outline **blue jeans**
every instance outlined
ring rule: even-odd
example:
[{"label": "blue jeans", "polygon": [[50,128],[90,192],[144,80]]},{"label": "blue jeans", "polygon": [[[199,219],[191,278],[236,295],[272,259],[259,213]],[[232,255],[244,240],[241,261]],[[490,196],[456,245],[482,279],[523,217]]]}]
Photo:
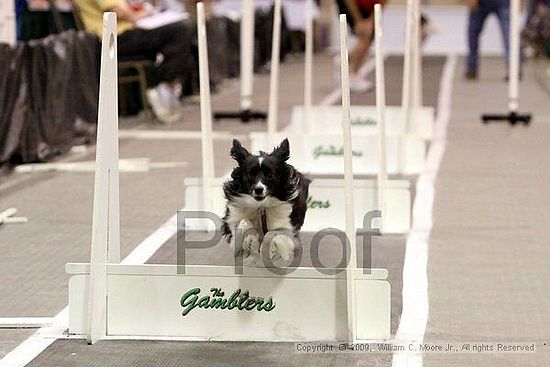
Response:
[{"label": "blue jeans", "polygon": [[479,0],[478,8],[474,11],[470,11],[468,29],[468,34],[469,54],[467,60],[467,71],[476,71],[478,67],[478,60],[479,38],[483,28],[485,21],[490,14],[493,13],[497,16],[503,40],[506,58],[506,62],[508,62],[509,56],[509,38],[510,16],[510,0]]}]

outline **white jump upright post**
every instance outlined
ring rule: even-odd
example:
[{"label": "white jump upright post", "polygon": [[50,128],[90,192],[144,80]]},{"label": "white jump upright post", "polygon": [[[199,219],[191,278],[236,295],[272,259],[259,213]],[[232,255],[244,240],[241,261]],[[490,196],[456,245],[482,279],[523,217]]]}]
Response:
[{"label": "white jump upright post", "polygon": [[98,123],[96,153],[96,166],[94,192],[90,274],[88,301],[88,326],[87,341],[92,344],[106,335],[107,275],[106,268],[108,263],[120,263],[120,222],[119,215],[118,122],[117,37],[117,18],[115,12],[108,12],[103,15],[103,26],[98,117]]},{"label": "white jump upright post", "polygon": [[380,230],[384,233],[385,214],[386,210],[385,205],[385,187],[387,179],[386,141],[385,116],[385,85],[384,58],[382,46],[383,45],[382,14],[380,4],[376,4],[374,8],[375,49],[376,73],[376,102],[378,119],[378,148],[379,162],[377,176],[377,185],[378,205],[381,212],[381,219]]},{"label": "white jump upright post", "polygon": [[241,44],[240,51],[240,65],[241,85],[240,106],[242,111],[249,111],[252,107],[253,85],[254,49],[254,29],[255,25],[254,12],[254,0],[243,0],[242,4],[242,15],[240,29],[240,40]]},{"label": "white jump upright post", "polygon": [[202,170],[203,188],[203,211],[212,211],[213,207],[212,202],[212,185],[214,178],[214,161],[212,129],[212,117],[210,95],[210,85],[206,31],[204,5],[202,2],[197,2],[197,26],[199,59],[200,95],[201,125]]},{"label": "white jump upright post", "polygon": [[312,83],[313,61],[313,0],[306,0],[306,20],[305,43],[305,59],[304,82],[304,120],[306,133],[311,133],[313,130],[311,118],[312,100]]},{"label": "white jump upright post", "polygon": [[269,105],[267,126],[268,138],[269,145],[275,144],[274,137],[277,131],[278,119],[279,89],[280,46],[281,28],[281,0],[275,0],[272,41],[271,62],[270,84],[269,97]]},{"label": "white jump upright post", "polygon": [[413,111],[413,117],[416,127],[416,121],[418,114],[418,112],[423,103],[422,78],[422,55],[421,40],[422,36],[421,27],[421,19],[420,0],[414,0],[414,13],[413,23],[414,27],[413,40],[414,55],[413,66],[414,90],[412,103]]},{"label": "white jump upright post", "polygon": [[519,112],[519,86],[520,64],[521,59],[520,50],[520,0],[511,0],[510,5],[510,32],[509,36],[510,40],[510,45],[508,65],[509,69],[508,100],[508,114],[483,114],[482,119],[483,123],[488,123],[493,121],[504,122],[509,122],[512,126],[519,122],[528,125],[532,118],[531,114]]},{"label": "white jump upright post", "polygon": [[353,175],[353,160],[351,140],[350,96],[349,81],[348,46],[346,14],[340,16],[340,43],[341,65],[342,111],[342,122],[344,154],[344,176],[345,198],[345,232],[350,244],[349,248],[350,252],[348,257],[347,270],[347,310],[348,332],[348,340],[352,343],[356,341],[357,337],[357,324],[355,284],[356,252],[356,236],[354,200]]},{"label": "white jump upright post", "polygon": [[13,46],[16,44],[16,23],[14,7],[14,0],[2,0],[2,9],[0,35],[0,43],[7,43]]},{"label": "white jump upright post", "polygon": [[407,0],[406,23],[405,44],[402,95],[402,112],[404,120],[404,126],[403,130],[404,136],[400,139],[398,151],[398,162],[401,172],[407,172],[406,168],[409,164],[409,149],[407,135],[418,135],[421,129],[419,125],[419,121],[422,115],[422,62],[421,43],[420,20],[420,0]]},{"label": "white jump upright post", "polygon": [[406,15],[405,38],[404,61],[403,71],[402,92],[402,108],[405,114],[407,123],[410,118],[408,114],[410,109],[411,81],[411,77],[412,39],[413,15],[412,17],[413,9],[413,4],[415,0],[407,0]]},{"label": "white jump upright post", "polygon": [[520,51],[520,27],[519,23],[520,13],[520,0],[511,0],[510,5],[511,9],[510,24],[510,33],[509,37],[510,41],[509,60],[509,81],[508,85],[509,101],[509,110],[512,112],[518,112],[519,102],[519,73]]},{"label": "white jump upright post", "polygon": [[[414,69],[416,57],[415,47],[416,43],[414,42],[415,36],[415,8],[416,0],[407,0],[404,59],[402,91],[402,110],[404,121],[404,126],[403,133],[406,135],[411,132],[411,124],[416,115],[413,110],[413,106],[415,97],[415,84]],[[401,138],[399,142],[398,153],[398,163],[400,171],[404,171],[407,164],[407,155],[405,143],[405,139]]]},{"label": "white jump upright post", "polygon": [[406,117],[406,133],[410,132],[412,120],[417,118],[417,111],[422,105],[422,64],[421,41],[420,20],[421,16],[419,0],[407,0],[406,23],[404,62],[402,96],[402,107]]}]

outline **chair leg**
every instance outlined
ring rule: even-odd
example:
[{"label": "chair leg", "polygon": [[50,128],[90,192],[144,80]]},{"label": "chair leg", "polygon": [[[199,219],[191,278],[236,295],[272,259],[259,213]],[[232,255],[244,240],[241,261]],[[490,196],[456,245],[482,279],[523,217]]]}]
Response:
[{"label": "chair leg", "polygon": [[118,84],[119,92],[119,114],[125,115],[127,112],[126,99],[125,92],[124,83],[120,83]]},{"label": "chair leg", "polygon": [[144,68],[138,66],[136,69],[138,73],[140,89],[143,108],[146,115],[146,119],[153,123],[154,119],[154,115],[152,111],[152,108],[148,101],[146,91],[147,93],[147,82]]}]

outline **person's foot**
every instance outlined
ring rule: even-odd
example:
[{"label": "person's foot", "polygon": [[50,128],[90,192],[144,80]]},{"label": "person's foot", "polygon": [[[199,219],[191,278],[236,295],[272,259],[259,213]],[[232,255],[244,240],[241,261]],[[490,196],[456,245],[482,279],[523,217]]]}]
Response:
[{"label": "person's foot", "polygon": [[[518,80],[521,81],[522,81],[523,77],[523,73],[524,72],[520,71],[518,76]],[[509,81],[509,75],[507,72],[504,78],[504,81],[507,82]]]},{"label": "person's foot", "polygon": [[470,80],[476,80],[478,79],[478,75],[477,70],[468,70],[470,71],[466,71],[465,75],[465,79]]},{"label": "person's foot", "polygon": [[176,114],[180,112],[183,107],[179,99],[181,92],[181,85],[177,84],[173,85],[166,83],[161,83],[155,88],[159,96],[163,105],[168,107],[172,114]]},{"label": "person's foot", "polygon": [[350,77],[350,91],[352,91],[358,93],[363,93],[367,92],[373,88],[373,83],[355,74],[351,74]]},{"label": "person's foot", "polygon": [[165,123],[171,123],[176,121],[180,119],[180,115],[172,112],[169,104],[168,106],[161,96],[157,88],[152,88],[147,90],[147,97],[148,101],[152,108],[154,115],[161,121]]}]

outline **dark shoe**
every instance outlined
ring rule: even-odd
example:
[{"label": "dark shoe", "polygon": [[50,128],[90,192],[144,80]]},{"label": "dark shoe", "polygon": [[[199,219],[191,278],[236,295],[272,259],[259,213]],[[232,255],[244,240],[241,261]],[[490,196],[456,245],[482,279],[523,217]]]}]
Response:
[{"label": "dark shoe", "polygon": [[[524,72],[520,71],[518,79],[520,81],[522,81],[523,77],[523,73]],[[508,72],[505,76],[504,81],[507,82],[509,81],[509,77]]]},{"label": "dark shoe", "polygon": [[477,80],[478,78],[478,76],[477,71],[473,70],[475,71],[467,71],[465,74],[465,79],[470,80]]}]

